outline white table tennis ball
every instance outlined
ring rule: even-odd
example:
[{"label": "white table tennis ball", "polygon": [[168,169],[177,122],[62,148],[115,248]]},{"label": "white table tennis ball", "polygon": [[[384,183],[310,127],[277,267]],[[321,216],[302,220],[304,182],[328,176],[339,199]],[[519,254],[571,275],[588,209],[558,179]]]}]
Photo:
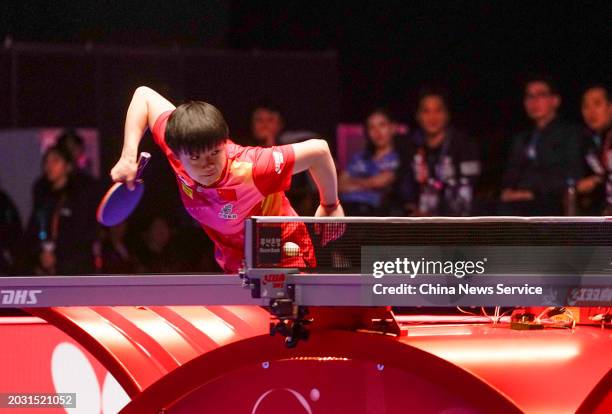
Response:
[{"label": "white table tennis ball", "polygon": [[299,245],[293,242],[285,242],[283,246],[283,251],[286,257],[294,257],[299,255],[300,253],[300,249]]},{"label": "white table tennis ball", "polygon": [[319,400],[320,396],[320,392],[317,388],[313,388],[310,392],[310,397],[311,401],[315,402]]}]

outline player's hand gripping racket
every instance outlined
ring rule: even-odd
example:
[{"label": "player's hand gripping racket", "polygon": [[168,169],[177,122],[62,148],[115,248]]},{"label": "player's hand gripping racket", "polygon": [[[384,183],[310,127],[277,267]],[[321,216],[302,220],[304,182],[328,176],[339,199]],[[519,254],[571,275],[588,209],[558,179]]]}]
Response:
[{"label": "player's hand gripping racket", "polygon": [[142,152],[139,157],[136,175],[134,181],[134,189],[130,190],[125,182],[118,182],[113,184],[102,199],[97,210],[97,221],[104,226],[114,226],[124,221],[134,211],[142,197],[144,190],[144,183],[141,177],[143,171],[152,156],[146,152]]}]

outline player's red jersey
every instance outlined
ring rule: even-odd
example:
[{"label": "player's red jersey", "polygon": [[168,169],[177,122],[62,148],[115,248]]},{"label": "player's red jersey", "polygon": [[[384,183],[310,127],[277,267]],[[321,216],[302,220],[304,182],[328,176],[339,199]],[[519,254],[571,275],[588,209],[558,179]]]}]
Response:
[{"label": "player's red jersey", "polygon": [[[260,147],[244,147],[236,144],[228,139],[226,146],[227,162],[224,170],[216,182],[208,186],[203,186],[190,178],[180,162],[165,142],[165,132],[167,121],[172,111],[166,111],[156,121],[152,132],[155,141],[165,153],[176,176],[180,194],[185,208],[193,218],[197,220],[215,244],[215,258],[226,273],[236,272],[241,265],[244,255],[244,222],[247,217],[260,215],[287,216],[297,216],[283,192],[290,187],[295,157],[291,145],[264,148]],[[285,258],[282,265],[293,267],[311,267],[316,266],[313,246],[305,225],[283,228],[283,242],[292,241],[300,246],[300,255],[293,258]]]}]

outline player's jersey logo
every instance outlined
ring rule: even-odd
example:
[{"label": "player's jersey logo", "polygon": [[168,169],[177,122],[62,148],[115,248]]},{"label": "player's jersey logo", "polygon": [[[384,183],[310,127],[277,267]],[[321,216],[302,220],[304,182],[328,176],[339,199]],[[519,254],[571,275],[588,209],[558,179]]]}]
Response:
[{"label": "player's jersey logo", "polygon": [[280,174],[282,170],[284,163],[284,158],[282,153],[277,151],[273,151],[273,155],[275,168],[275,173]]},{"label": "player's jersey logo", "polygon": [[220,218],[227,219],[236,219],[238,215],[232,212],[233,208],[233,204],[229,203],[226,203],[221,210],[218,215]]}]

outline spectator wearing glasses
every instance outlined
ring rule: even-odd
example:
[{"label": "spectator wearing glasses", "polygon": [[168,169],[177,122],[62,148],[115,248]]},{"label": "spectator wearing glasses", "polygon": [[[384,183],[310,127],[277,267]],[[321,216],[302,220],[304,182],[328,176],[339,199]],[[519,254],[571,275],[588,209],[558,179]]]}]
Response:
[{"label": "spectator wearing glasses", "polygon": [[558,116],[558,110],[561,103],[561,97],[552,80],[544,76],[531,77],[525,84],[523,104],[527,115],[533,124],[532,128],[513,137],[507,167],[503,177],[500,210],[501,215],[561,215],[565,214],[563,198],[569,187],[575,186],[576,180],[582,176],[582,154],[580,129],[561,120]]}]

